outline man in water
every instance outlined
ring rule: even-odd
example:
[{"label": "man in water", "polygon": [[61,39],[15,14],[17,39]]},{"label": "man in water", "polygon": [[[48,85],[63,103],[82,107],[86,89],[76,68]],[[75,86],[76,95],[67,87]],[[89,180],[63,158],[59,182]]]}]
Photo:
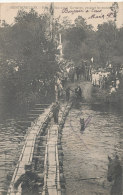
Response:
[{"label": "man in water", "polygon": [[14,187],[16,191],[21,183],[22,193],[20,194],[25,195],[38,195],[39,193],[38,185],[37,182],[40,182],[40,185],[43,186],[44,180],[44,179],[39,177],[36,173],[32,171],[32,165],[31,164],[25,165],[25,173],[21,175],[17,181],[15,182]]},{"label": "man in water", "polygon": [[80,117],[80,123],[81,127],[80,131],[84,131],[85,127],[85,125],[84,118],[81,119]]}]

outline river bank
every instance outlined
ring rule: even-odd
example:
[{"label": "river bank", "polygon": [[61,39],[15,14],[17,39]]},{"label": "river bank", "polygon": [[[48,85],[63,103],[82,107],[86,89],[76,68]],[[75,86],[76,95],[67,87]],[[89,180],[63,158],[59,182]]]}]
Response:
[{"label": "river bank", "polygon": [[78,85],[81,87],[82,93],[82,102],[89,103],[87,104],[94,105],[98,105],[100,107],[102,106],[110,108],[113,107],[117,110],[118,109],[122,110],[123,108],[123,101],[122,90],[118,91],[117,93],[113,95],[109,94],[109,91],[102,89],[101,89],[98,87],[93,86],[91,82],[89,81],[77,81],[73,83],[68,83],[68,85],[72,91],[71,93],[73,93],[75,89]]}]

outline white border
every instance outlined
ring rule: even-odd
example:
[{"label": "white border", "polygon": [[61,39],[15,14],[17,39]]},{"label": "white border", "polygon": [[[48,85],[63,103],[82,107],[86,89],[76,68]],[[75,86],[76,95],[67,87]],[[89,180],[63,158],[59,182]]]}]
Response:
[{"label": "white border", "polygon": [[17,2],[15,3],[20,2],[26,2],[24,3],[28,2],[26,3],[35,2],[33,3],[40,2],[77,2],[75,3],[80,2],[103,2],[101,3],[106,2],[123,2],[123,0],[115,0],[117,1],[113,0],[83,0],[79,1],[75,0],[65,0],[67,1],[63,0],[35,0],[37,1],[31,0],[0,0],[0,3],[13,3]]}]

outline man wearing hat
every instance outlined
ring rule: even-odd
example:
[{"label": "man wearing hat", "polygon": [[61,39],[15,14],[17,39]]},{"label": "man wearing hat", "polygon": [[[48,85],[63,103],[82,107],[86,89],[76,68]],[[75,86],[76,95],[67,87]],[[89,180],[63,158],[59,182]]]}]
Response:
[{"label": "man wearing hat", "polygon": [[18,187],[21,183],[22,193],[20,194],[25,195],[38,195],[39,193],[38,185],[37,182],[40,182],[41,186],[43,186],[43,178],[40,178],[36,173],[32,171],[32,166],[31,164],[27,164],[26,166],[25,164],[25,173],[21,175],[17,181],[15,182],[14,187],[17,190]]}]

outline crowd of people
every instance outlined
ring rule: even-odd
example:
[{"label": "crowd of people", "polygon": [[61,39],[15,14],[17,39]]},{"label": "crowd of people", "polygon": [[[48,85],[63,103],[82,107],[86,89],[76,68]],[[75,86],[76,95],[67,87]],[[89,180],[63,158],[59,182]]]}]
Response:
[{"label": "crowd of people", "polygon": [[105,67],[107,68],[94,68],[94,64],[93,64],[90,62],[82,60],[81,63],[80,63],[76,65],[72,63],[65,67],[62,71],[57,73],[57,75],[55,79],[55,86],[56,100],[57,100],[65,94],[66,94],[66,101],[69,101],[70,97],[71,89],[68,87],[66,87],[68,82],[74,83],[84,81],[89,81],[93,84],[92,85],[106,91],[109,94],[114,94],[119,91],[120,85],[122,81],[123,71],[123,67],[120,65],[114,65],[110,64]]},{"label": "crowd of people", "polygon": [[[71,89],[69,85],[67,85],[63,86],[61,82],[58,82],[57,83],[55,86],[56,101],[58,101],[63,98],[68,102],[69,101],[71,97],[75,97],[73,98],[77,100],[75,101],[81,101],[82,97],[82,90],[80,86],[78,85],[73,89],[72,87]],[[59,81],[59,79],[57,80]]]},{"label": "crowd of people", "polygon": [[122,76],[123,72],[122,74],[123,69],[121,68],[117,71],[118,70],[109,69],[105,70],[107,69],[97,70],[98,71],[93,70],[92,73],[91,81],[93,86],[99,87],[99,88],[107,90],[109,93],[110,94],[116,93],[118,90],[119,89],[122,78]]},{"label": "crowd of people", "polygon": [[[67,86],[67,83],[71,82],[72,83],[79,82],[84,80],[85,81],[91,81],[91,67],[89,64],[88,66],[86,62],[84,62],[80,65],[75,66],[73,63],[72,65],[72,63],[65,67],[64,69],[57,73],[57,75],[55,77],[55,91],[56,101],[59,100],[60,97],[64,96],[65,93],[66,95],[66,101],[69,101],[70,97],[71,90],[70,87]],[[76,95],[76,91],[75,89],[75,93]]]}]

